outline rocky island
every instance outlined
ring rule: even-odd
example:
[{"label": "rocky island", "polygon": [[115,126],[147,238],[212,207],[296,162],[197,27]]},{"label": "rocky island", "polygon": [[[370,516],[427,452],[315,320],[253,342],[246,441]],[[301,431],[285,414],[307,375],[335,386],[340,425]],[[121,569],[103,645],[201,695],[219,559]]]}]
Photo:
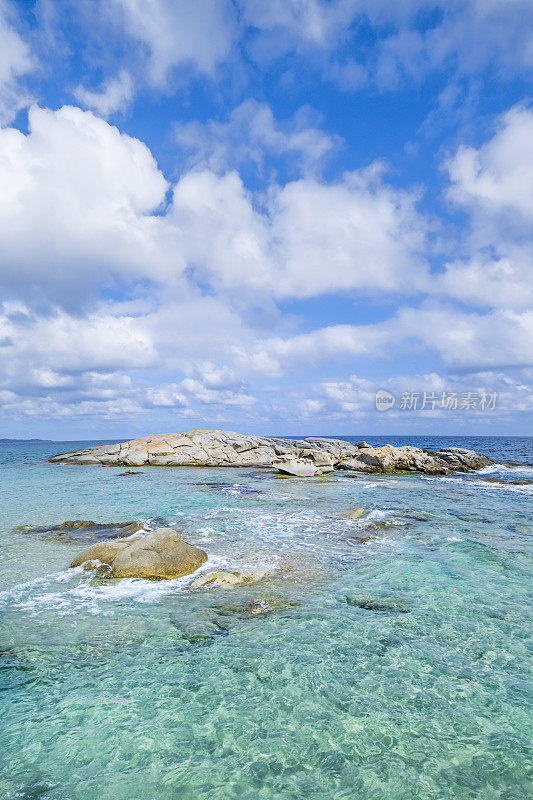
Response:
[{"label": "rocky island", "polygon": [[91,447],[52,456],[49,461],[69,464],[132,467],[146,466],[173,467],[185,466],[210,467],[265,467],[277,469],[280,473],[301,477],[310,477],[337,470],[371,473],[419,472],[429,474],[447,474],[476,470],[494,463],[490,458],[471,450],[455,447],[448,447],[433,451],[410,446],[395,447],[389,444],[376,448],[364,441],[354,444],[338,439],[311,437],[300,440],[245,435],[221,430],[194,430],[180,433],[157,434],[116,444]]}]

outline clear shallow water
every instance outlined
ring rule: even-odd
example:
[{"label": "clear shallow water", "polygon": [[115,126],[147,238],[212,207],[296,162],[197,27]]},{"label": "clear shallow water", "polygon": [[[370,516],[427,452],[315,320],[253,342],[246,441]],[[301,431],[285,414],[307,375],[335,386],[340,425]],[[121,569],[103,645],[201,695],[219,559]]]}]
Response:
[{"label": "clear shallow water", "polygon": [[[486,483],[482,477],[533,478],[533,468],[490,468],[473,476],[336,476],[312,480],[282,479],[262,470],[142,469],[140,475],[118,478],[121,469],[47,464],[46,456],[82,443],[0,445],[2,567],[0,571],[1,657],[0,797],[48,800],[156,800],[199,798],[356,798],[360,800],[520,799],[530,797],[530,698],[532,485]],[[53,524],[76,518],[101,522],[162,517],[210,554],[209,566],[265,569],[265,579],[250,586],[191,591],[187,580],[153,583],[136,580],[107,584],[67,565],[85,544],[50,540],[12,529],[19,525]],[[463,439],[454,441],[504,459],[533,464],[533,439]],[[368,518],[345,520],[340,514],[359,505],[368,510]],[[437,447],[450,441],[425,438],[422,446]]]}]

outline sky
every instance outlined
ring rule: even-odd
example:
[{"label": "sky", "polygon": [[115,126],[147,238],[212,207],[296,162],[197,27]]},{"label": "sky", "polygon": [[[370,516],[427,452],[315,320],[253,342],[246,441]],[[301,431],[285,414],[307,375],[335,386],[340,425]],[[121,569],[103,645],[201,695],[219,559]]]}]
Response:
[{"label": "sky", "polygon": [[[367,435],[371,434],[524,435],[533,434],[533,109],[531,98],[533,55],[533,4],[527,0],[182,0],[0,0],[0,437],[68,439],[125,438],[181,429],[220,428],[267,435]],[[375,404],[378,390],[388,401]]]}]

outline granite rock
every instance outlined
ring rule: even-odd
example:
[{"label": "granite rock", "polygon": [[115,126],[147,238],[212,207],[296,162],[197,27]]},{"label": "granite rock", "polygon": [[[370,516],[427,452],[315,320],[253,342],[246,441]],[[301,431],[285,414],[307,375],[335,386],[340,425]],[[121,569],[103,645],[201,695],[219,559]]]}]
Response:
[{"label": "granite rock", "polygon": [[131,577],[153,579],[173,579],[191,574],[208,560],[205,552],[182,540],[175,530],[168,528],[160,528],[146,535],[103,542],[92,545],[73,560],[71,567],[84,565],[86,569],[95,568],[99,564],[108,565],[109,569],[107,573],[109,577],[120,578]]},{"label": "granite rock", "polygon": [[354,444],[341,440],[316,437],[300,440],[251,436],[220,430],[195,430],[182,433],[159,434],[118,444],[93,447],[53,456],[49,461],[80,465],[97,464],[111,466],[198,466],[221,467],[265,467],[276,468],[283,473],[309,477],[337,469],[374,473],[419,472],[430,474],[443,474],[475,470],[493,463],[488,457],[463,448],[448,447],[436,452],[408,446],[396,447],[389,444],[381,447],[373,447],[363,441]]}]

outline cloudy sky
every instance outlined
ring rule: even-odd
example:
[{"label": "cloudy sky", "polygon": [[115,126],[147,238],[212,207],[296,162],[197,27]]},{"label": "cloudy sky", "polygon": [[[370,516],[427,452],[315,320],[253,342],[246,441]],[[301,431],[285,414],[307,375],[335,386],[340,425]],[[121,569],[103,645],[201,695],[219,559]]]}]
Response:
[{"label": "cloudy sky", "polygon": [[[528,0],[33,0],[0,1],[0,436],[72,439],[128,436],[212,426],[266,434],[370,434],[375,433],[532,434],[533,362],[533,108],[530,101],[533,60],[533,4]],[[393,409],[376,411],[374,394],[382,388],[397,398]]]}]

